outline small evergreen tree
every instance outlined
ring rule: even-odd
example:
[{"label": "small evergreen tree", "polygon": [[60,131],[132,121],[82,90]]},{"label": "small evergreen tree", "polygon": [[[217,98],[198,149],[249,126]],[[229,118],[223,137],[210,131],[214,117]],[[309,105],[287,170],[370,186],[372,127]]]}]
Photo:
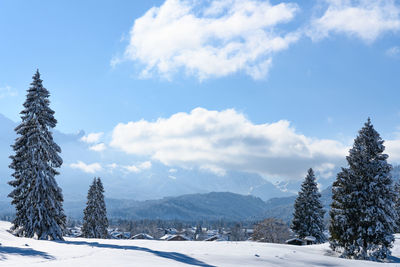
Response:
[{"label": "small evergreen tree", "polygon": [[202,227],[200,223],[198,223],[196,227],[195,233],[194,234],[194,238],[195,240],[200,239],[202,238],[203,232]]},{"label": "small evergreen tree", "polygon": [[333,185],[332,191],[331,218],[330,231],[331,235],[330,244],[332,249],[341,253],[342,257],[375,260],[383,260],[391,254],[390,249],[394,240],[394,229],[396,225],[395,195],[390,172],[392,167],[387,162],[388,157],[384,152],[383,140],[368,119],[356,138],[347,158],[348,167],[342,169]]},{"label": "small evergreen tree", "polygon": [[316,242],[319,243],[326,241],[325,235],[323,234],[324,228],[324,216],[325,212],[322,205],[320,200],[321,194],[319,193],[313,170],[310,168],[306,177],[304,181],[301,186],[299,193],[294,205],[294,211],[292,223],[291,228],[296,235],[300,238],[304,238],[307,236],[312,236],[316,238]]},{"label": "small evergreen tree", "polygon": [[21,122],[15,129],[18,137],[12,147],[15,153],[10,157],[12,160],[10,167],[13,171],[14,180],[8,183],[15,188],[9,195],[12,199],[12,203],[16,209],[16,216],[14,220],[12,229],[16,235],[41,239],[63,239],[62,235],[66,219],[62,206],[63,198],[61,190],[56,183],[55,176],[59,174],[56,169],[62,165],[62,160],[59,154],[62,150],[53,140],[51,129],[55,127],[57,122],[54,116],[54,111],[50,109],[48,99],[50,95],[47,89],[43,87],[38,70],[33,77],[33,81],[28,91],[26,100],[23,105],[25,109],[21,111]]},{"label": "small evergreen tree", "polygon": [[88,238],[95,238],[96,236],[95,226],[96,224],[95,211],[96,205],[95,200],[96,202],[95,192],[97,184],[96,182],[96,178],[95,177],[92,183],[89,188],[87,196],[87,205],[85,209],[84,210],[84,214],[82,230],[82,236]]},{"label": "small evergreen tree", "polygon": [[106,213],[106,208],[104,198],[104,189],[100,178],[94,178],[94,179],[89,189],[87,197],[87,205],[84,211],[84,216],[82,230],[82,236],[89,238],[107,238],[108,234],[107,230],[108,226],[108,221]]}]

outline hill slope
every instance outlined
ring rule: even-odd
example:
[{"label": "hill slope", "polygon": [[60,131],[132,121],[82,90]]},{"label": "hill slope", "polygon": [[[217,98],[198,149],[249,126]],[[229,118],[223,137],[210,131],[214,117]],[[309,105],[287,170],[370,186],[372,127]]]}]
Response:
[{"label": "hill slope", "polygon": [[[269,199],[271,200],[266,201],[266,208],[265,217],[272,217],[281,219],[287,222],[291,221],[294,208],[294,203],[297,196],[292,196],[288,197],[276,198]],[[331,208],[329,206],[331,202],[332,187],[330,186],[321,192],[321,200],[325,210],[327,211]],[[326,216],[328,213],[326,211]]]},{"label": "hill slope", "polygon": [[[157,200],[138,201],[130,200],[106,199],[108,214],[109,218],[138,219],[156,219],[171,220],[176,219],[186,221],[209,220],[216,220],[223,219],[228,221],[251,220],[262,218],[265,211],[266,206],[264,201],[257,197],[249,196],[226,192],[212,192],[204,194],[191,194],[174,197],[168,197]],[[65,202],[65,208],[67,215],[77,218],[82,217],[82,211],[84,206],[84,202]]]},{"label": "hill slope", "polygon": [[400,245],[397,238],[393,251],[392,263],[381,263],[353,260],[349,260],[338,258],[329,254],[328,244],[305,246],[300,247],[288,245],[250,242],[220,242],[186,241],[123,240],[70,238],[60,242],[29,239],[16,237],[7,232],[10,223],[0,221],[0,266],[55,266],[59,267],[82,266],[145,266],[149,267],[156,266],[201,266],[205,267],[222,266],[248,266],[288,266],[292,267],[305,266],[349,266],[358,267],[381,266],[396,266],[396,262],[400,262]]},{"label": "hill slope", "polygon": [[130,209],[126,209],[128,216],[135,219],[140,218],[167,219],[190,220],[188,221],[205,219],[210,220],[226,219],[227,220],[250,220],[260,216],[265,211],[265,203],[259,198],[251,196],[245,196],[237,194],[225,192],[213,192],[205,194],[193,194],[167,198],[157,201],[145,201],[142,205]]}]

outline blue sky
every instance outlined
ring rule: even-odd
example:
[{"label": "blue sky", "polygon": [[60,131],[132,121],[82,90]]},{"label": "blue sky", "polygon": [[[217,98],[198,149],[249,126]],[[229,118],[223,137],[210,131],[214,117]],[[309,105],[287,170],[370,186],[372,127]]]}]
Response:
[{"label": "blue sky", "polygon": [[[33,73],[39,68],[46,87],[51,93],[51,105],[59,122],[57,127],[60,131],[70,133],[83,129],[87,133],[104,132],[102,139],[95,142],[126,153],[143,156],[170,166],[208,168],[219,174],[234,164],[225,159],[233,154],[219,150],[223,156],[215,161],[223,163],[212,166],[203,160],[208,154],[187,160],[178,160],[182,155],[193,154],[181,144],[176,147],[170,144],[177,140],[159,133],[157,119],[166,118],[166,127],[185,127],[185,124],[167,119],[179,112],[186,112],[188,122],[200,117],[188,116],[193,109],[201,107],[215,123],[213,129],[196,132],[194,140],[216,136],[217,143],[221,140],[217,118],[224,110],[231,109],[232,125],[238,124],[239,114],[245,117],[244,125],[251,124],[249,131],[257,132],[257,125],[273,125],[282,119],[290,123],[282,132],[307,137],[305,149],[314,156],[322,152],[324,160],[316,161],[316,166],[338,163],[333,159],[342,151],[333,155],[319,150],[332,150],[330,146],[317,147],[314,141],[327,140],[335,142],[333,150],[345,151],[369,115],[381,135],[392,142],[393,159],[400,159],[400,146],[397,142],[400,123],[400,1],[394,1],[259,1],[182,1],[16,1],[0,0],[0,112],[16,122]],[[239,157],[234,157],[242,166],[240,170],[279,176],[276,172],[246,166]],[[146,136],[143,149],[129,149],[139,144],[134,134],[144,129],[154,136]],[[171,155],[154,147],[156,139],[170,149],[181,151],[180,155]],[[132,131],[132,136],[121,136],[115,129],[120,122],[122,132]],[[130,128],[128,122],[136,123],[142,119],[149,125],[135,124]],[[245,19],[240,17],[244,8],[248,8]],[[287,146],[279,147],[278,151],[292,148],[291,143]],[[236,25],[227,21],[237,17]],[[295,164],[303,164],[294,157]],[[239,133],[241,139],[247,133]],[[260,130],[259,135],[263,136],[264,130]],[[220,120],[227,121],[222,114]],[[179,132],[180,137],[188,136]],[[227,145],[234,150],[238,147]]]}]

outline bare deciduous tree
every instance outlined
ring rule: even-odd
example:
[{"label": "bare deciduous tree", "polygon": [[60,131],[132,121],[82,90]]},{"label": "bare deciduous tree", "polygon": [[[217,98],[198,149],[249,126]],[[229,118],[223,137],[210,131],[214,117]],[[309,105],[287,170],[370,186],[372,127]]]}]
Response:
[{"label": "bare deciduous tree", "polygon": [[256,226],[254,229],[254,232],[252,238],[255,241],[261,242],[276,243],[284,243],[290,236],[289,228],[287,224],[280,220],[273,218],[267,218]]}]

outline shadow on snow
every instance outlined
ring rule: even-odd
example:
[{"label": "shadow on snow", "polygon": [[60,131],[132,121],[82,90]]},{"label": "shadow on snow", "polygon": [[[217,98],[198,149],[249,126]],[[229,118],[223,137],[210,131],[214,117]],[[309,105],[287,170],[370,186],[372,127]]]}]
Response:
[{"label": "shadow on snow", "polygon": [[54,260],[55,258],[49,254],[45,252],[40,251],[29,248],[9,247],[0,245],[0,260],[5,260],[7,259],[6,255],[18,255],[22,256],[39,257],[50,260]]},{"label": "shadow on snow", "polygon": [[400,258],[392,255],[387,258],[387,259],[389,263],[400,263]]},{"label": "shadow on snow", "polygon": [[142,251],[146,252],[151,253],[157,256],[173,260],[191,265],[206,267],[215,267],[215,266],[207,264],[201,261],[194,258],[181,253],[173,252],[160,251],[154,250],[147,248],[135,246],[127,245],[102,244],[97,242],[75,241],[55,241],[57,242],[66,244],[77,245],[84,245],[102,248],[109,248],[116,249],[131,250]]}]

